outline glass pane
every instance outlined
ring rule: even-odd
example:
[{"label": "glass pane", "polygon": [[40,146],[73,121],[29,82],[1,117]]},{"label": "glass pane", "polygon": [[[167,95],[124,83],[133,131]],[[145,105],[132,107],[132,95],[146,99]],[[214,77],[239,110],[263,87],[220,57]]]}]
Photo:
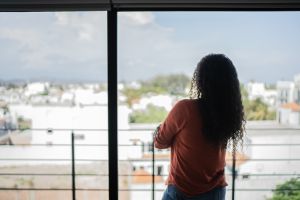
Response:
[{"label": "glass pane", "polygon": [[1,71],[0,100],[0,124],[1,128],[0,139],[0,188],[10,188],[11,190],[0,190],[0,199],[71,199],[72,175],[72,144],[71,135],[74,134],[74,146],[77,199],[108,199],[108,166],[107,127],[107,69],[106,12],[44,12],[42,13],[0,13],[0,67]]},{"label": "glass pane", "polygon": [[[300,12],[121,12],[119,16],[119,58],[118,62],[119,72],[118,76],[119,84],[119,159],[120,195],[123,199],[124,190],[129,190],[130,199],[152,199],[152,175],[154,171],[155,193],[155,199],[161,199],[169,171],[169,162],[170,150],[155,150],[155,165],[153,170],[152,163],[152,134],[157,125],[161,123],[176,102],[189,97],[190,82],[195,68],[200,59],[210,53],[221,53],[227,55],[236,66],[239,76],[247,120],[247,135],[244,141],[244,148],[238,152],[236,167],[237,176],[236,183],[236,199],[263,199],[272,197],[272,190],[279,184],[299,175],[300,164],[299,160],[300,142],[299,130],[300,122],[299,111],[300,83],[299,72],[300,58],[297,54],[300,50]],[[226,171],[227,189],[227,199],[231,199],[232,175],[233,169],[230,151],[228,152]],[[121,176],[124,172],[129,174],[127,179]]]}]

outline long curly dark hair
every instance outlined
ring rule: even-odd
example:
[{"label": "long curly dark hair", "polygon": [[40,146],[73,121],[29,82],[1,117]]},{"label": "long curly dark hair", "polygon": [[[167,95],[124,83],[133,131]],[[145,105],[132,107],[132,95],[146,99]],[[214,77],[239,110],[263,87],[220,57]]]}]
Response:
[{"label": "long curly dark hair", "polygon": [[241,97],[240,86],[236,70],[231,60],[222,54],[209,54],[201,59],[196,68],[191,82],[190,99],[199,99],[199,106],[203,123],[203,133],[205,138],[212,143],[226,149],[231,143],[234,152],[239,144],[243,142],[245,126],[244,111]]}]

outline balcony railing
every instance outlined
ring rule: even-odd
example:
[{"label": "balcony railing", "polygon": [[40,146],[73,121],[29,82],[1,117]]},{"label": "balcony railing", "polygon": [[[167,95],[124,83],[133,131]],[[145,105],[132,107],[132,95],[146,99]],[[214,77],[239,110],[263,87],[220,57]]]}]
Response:
[{"label": "balcony railing", "polygon": [[[11,187],[0,187],[0,191],[67,191],[71,192],[71,198],[75,200],[77,195],[76,191],[93,191],[108,192],[108,187],[77,187],[76,181],[78,177],[109,177],[108,173],[90,173],[76,172],[77,163],[94,162],[92,163],[107,161],[107,158],[76,158],[76,148],[100,147],[101,148],[108,148],[107,140],[100,143],[88,143],[80,142],[86,135],[93,134],[98,134],[107,135],[107,129],[78,129],[74,130],[68,129],[31,129],[26,132],[41,132],[49,135],[69,133],[69,142],[55,143],[25,143],[19,142],[15,144],[5,138],[6,142],[1,143],[0,150],[4,147],[8,148],[19,147],[64,147],[70,150],[69,158],[55,158],[55,157],[48,158],[43,155],[39,157],[22,157],[22,152],[19,153],[20,157],[12,157],[8,154],[0,157],[0,163],[6,162],[13,163],[22,162],[45,163],[69,163],[69,173],[54,173],[10,172],[4,172],[0,171],[0,177],[45,177],[45,181],[50,177],[68,177],[71,182],[70,187],[51,187],[47,188],[41,187],[21,187],[17,186]],[[226,190],[231,199],[235,199],[236,192],[272,192],[276,188],[263,188],[259,187],[243,188],[237,187],[237,179],[242,181],[250,177],[300,177],[300,171],[296,171],[289,173],[253,173],[241,174],[237,173],[237,162],[245,162],[245,158],[240,159],[235,156],[226,159],[227,164],[231,166],[231,170],[226,174],[227,180],[230,183]],[[150,162],[152,167],[150,175],[146,174],[133,174],[130,168],[128,173],[119,172],[118,177],[148,176],[147,177],[151,176],[151,188],[120,188],[119,192],[131,192],[135,191],[144,192],[151,192],[151,200],[158,199],[154,192],[163,192],[165,188],[157,188],[155,180],[158,175],[164,178],[169,175],[163,172],[163,174],[156,172],[156,162],[164,161],[168,162],[169,158],[157,158],[160,152],[154,148],[152,140],[152,149],[148,153],[148,158],[141,158],[119,159],[119,163],[123,162]],[[295,162],[300,162],[300,157],[291,157],[253,158],[249,156],[246,160],[246,162],[289,162],[291,165]],[[244,148],[261,147],[265,148],[272,147],[288,148],[295,147],[300,147],[300,143],[293,143],[246,143]],[[120,129],[119,132],[143,132],[151,135],[153,130],[149,129]],[[142,147],[144,145],[136,141],[136,144],[123,143],[118,145],[118,148]],[[300,134],[300,129],[272,129],[268,128],[263,131],[275,130],[284,133],[288,131]],[[0,129],[6,131],[8,136],[13,132],[22,130]],[[260,129],[251,129],[247,132],[256,131]],[[289,190],[300,190],[300,189],[286,189]],[[30,168],[29,164],[27,167]]]}]

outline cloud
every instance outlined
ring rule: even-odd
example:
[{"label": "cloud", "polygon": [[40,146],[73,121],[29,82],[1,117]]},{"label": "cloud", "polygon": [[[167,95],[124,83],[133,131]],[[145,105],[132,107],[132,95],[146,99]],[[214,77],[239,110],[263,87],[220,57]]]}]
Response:
[{"label": "cloud", "polygon": [[118,15],[122,18],[125,18],[127,22],[133,25],[138,25],[136,26],[142,25],[146,25],[150,24],[155,23],[155,17],[153,13],[149,12],[123,12]]},{"label": "cloud", "polygon": [[165,74],[191,71],[186,69],[187,54],[181,54],[181,52],[188,49],[185,43],[175,38],[175,31],[173,27],[159,24],[153,13],[143,12],[139,13],[121,13],[119,17],[119,27],[118,31],[119,35],[118,42],[119,40],[119,80],[127,80],[146,79],[158,74]]},{"label": "cloud", "polygon": [[[24,78],[31,78],[37,76],[55,78],[59,77],[63,79],[62,74],[66,74],[67,79],[71,77],[89,80],[90,79],[106,79],[107,51],[106,12],[58,12],[56,13],[17,13],[13,18],[9,19],[9,26],[0,21],[1,26],[0,31],[0,43],[6,43],[10,48],[11,52],[7,60],[11,67],[9,77],[13,78],[20,76]],[[119,50],[120,79],[133,79],[147,77],[156,71],[163,65],[164,59],[168,59],[172,49],[176,48],[177,43],[172,40],[173,29],[161,26],[156,22],[154,14],[149,12],[132,13],[119,13]],[[22,74],[15,73],[13,72],[24,70]],[[141,73],[146,69],[151,73]],[[0,49],[4,50],[5,47],[1,44]],[[157,55],[164,55],[161,58]],[[39,18],[38,22],[34,21]]]}]

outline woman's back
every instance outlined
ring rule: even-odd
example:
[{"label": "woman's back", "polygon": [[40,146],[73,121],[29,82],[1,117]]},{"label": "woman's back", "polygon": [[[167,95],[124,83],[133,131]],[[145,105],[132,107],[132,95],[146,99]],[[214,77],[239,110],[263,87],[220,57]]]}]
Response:
[{"label": "woman's back", "polygon": [[170,145],[171,149],[171,158],[170,173],[167,182],[168,186],[170,184],[177,186],[179,190],[187,195],[191,196],[207,192],[218,186],[227,186],[224,175],[225,157],[225,150],[215,146],[206,141],[201,133],[202,127],[201,111],[199,108],[199,100],[190,100],[186,99],[178,102],[174,107],[163,124],[161,126],[155,140],[155,144],[157,148],[165,148],[166,145]]}]

